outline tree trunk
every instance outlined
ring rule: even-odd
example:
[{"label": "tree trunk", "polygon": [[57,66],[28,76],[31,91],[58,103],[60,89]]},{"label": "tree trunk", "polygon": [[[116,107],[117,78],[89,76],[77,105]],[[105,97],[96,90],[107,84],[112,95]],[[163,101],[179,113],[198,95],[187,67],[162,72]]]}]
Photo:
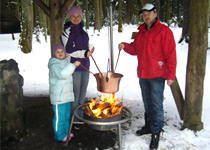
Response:
[{"label": "tree trunk", "polygon": [[156,3],[156,7],[158,15],[158,18],[160,18],[160,0],[157,0]]},{"label": "tree trunk", "polygon": [[166,21],[169,26],[170,16],[170,0],[167,0],[166,3],[167,5],[166,10],[167,8],[166,17]]},{"label": "tree trunk", "polygon": [[[141,2],[138,0],[134,0],[135,3],[134,4],[135,6],[130,5],[132,6],[131,9],[132,7],[134,12],[132,13],[136,16],[136,20],[134,17],[134,21],[131,22],[138,25],[140,22],[141,20],[142,22],[142,18],[139,12],[140,12],[141,6]],[[133,21],[132,17],[131,18]]]},{"label": "tree trunk", "polygon": [[103,19],[104,21],[106,17],[107,19],[107,8],[108,10],[107,1],[106,0],[102,0],[102,4],[103,12]]},{"label": "tree trunk", "polygon": [[[48,15],[44,15],[46,16],[47,30],[47,35],[50,35],[50,20]],[[46,2],[46,4],[48,4],[47,6],[49,7],[49,2],[51,0],[45,0]],[[46,13],[45,12],[45,14],[46,14]]]},{"label": "tree trunk", "polygon": [[[118,0],[118,32],[122,32],[122,0]],[[111,17],[112,17],[112,16],[111,15]]]},{"label": "tree trunk", "polygon": [[[186,98],[184,108],[184,123],[183,128],[188,128],[192,130],[197,131],[203,129],[203,124],[201,121],[202,112],[203,92],[204,81],[206,64],[206,60],[208,44],[208,32],[209,16],[206,14],[209,14],[209,0],[201,0],[199,1],[195,0],[191,0],[190,11],[190,36],[187,67],[186,86]],[[199,22],[198,20],[199,17]]]},{"label": "tree trunk", "polygon": [[88,9],[89,11],[88,4],[88,0],[85,0],[85,9],[86,23],[86,29],[89,29],[89,12]]},{"label": "tree trunk", "polygon": [[[62,35],[63,25],[63,17],[65,16],[61,16],[60,11],[61,5],[62,5],[60,0],[50,0],[50,6],[49,4],[50,8],[50,29],[51,33],[50,31],[51,43],[51,48],[53,48],[55,44],[61,43],[60,39],[61,33]],[[52,54],[52,51],[51,52]]]},{"label": "tree trunk", "polygon": [[126,3],[126,13],[127,11],[126,19],[126,23],[129,24],[130,24],[131,20],[131,0],[127,0]]},{"label": "tree trunk", "polygon": [[142,6],[143,6],[148,3],[151,3],[151,0],[141,0]]},{"label": "tree trunk", "polygon": [[182,35],[180,40],[179,41],[180,44],[184,39],[188,44],[189,40],[189,24],[190,10],[190,1],[192,0],[184,0],[183,3],[183,20]]},{"label": "tree trunk", "polygon": [[179,25],[180,21],[180,0],[177,0],[177,22]]},{"label": "tree trunk", "polygon": [[99,12],[100,26],[100,30],[103,26],[103,11],[102,4],[102,0],[100,0],[99,3]]},{"label": "tree trunk", "polygon": [[50,19],[50,31],[51,49],[51,53],[52,55],[52,50],[54,45],[60,43],[61,43],[60,39],[61,33],[62,35],[63,25],[63,19],[65,14],[73,4],[75,0],[67,0],[62,4],[63,3],[59,0],[49,0],[49,7],[41,0],[33,0],[44,12]]},{"label": "tree trunk", "polygon": [[22,31],[20,35],[20,38],[19,43],[21,46],[21,51],[25,52],[23,53],[27,53],[31,52],[32,48],[32,43],[33,27],[33,6],[31,1],[27,0],[22,0],[21,6],[22,12]]},{"label": "tree trunk", "polygon": [[99,0],[95,0],[94,2],[95,14],[95,20],[94,29],[99,31],[100,33],[100,24],[99,11]]}]

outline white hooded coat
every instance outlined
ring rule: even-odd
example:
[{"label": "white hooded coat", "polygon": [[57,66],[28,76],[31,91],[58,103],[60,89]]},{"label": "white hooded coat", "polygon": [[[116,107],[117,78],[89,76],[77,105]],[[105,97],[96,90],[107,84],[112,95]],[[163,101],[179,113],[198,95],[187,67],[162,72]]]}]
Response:
[{"label": "white hooded coat", "polygon": [[74,101],[73,84],[73,82],[72,75],[76,67],[74,64],[68,62],[67,58],[62,60],[53,57],[51,58],[50,59],[48,64],[49,72],[49,89],[51,104],[55,105],[57,104],[61,104]]}]

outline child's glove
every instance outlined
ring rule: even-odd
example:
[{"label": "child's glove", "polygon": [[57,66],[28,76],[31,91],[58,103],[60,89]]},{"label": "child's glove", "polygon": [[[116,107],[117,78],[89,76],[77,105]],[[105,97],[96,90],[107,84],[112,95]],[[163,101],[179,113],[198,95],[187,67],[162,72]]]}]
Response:
[{"label": "child's glove", "polygon": [[80,61],[75,61],[74,63],[77,68],[81,63]]}]

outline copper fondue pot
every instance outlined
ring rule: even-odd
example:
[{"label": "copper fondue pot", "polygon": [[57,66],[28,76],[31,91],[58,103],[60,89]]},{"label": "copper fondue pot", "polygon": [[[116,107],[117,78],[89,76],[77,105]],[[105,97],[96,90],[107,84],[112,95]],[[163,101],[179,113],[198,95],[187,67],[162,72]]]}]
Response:
[{"label": "copper fondue pot", "polygon": [[[83,67],[86,70],[92,74],[93,74],[96,79],[97,83],[97,89],[99,92],[106,93],[114,93],[118,91],[119,89],[119,87],[120,81],[123,76],[122,74],[111,72],[100,72],[100,71],[99,69],[99,73],[94,74],[82,65],[79,66]],[[108,77],[108,81],[107,79]]]},{"label": "copper fondue pot", "polygon": [[[113,93],[118,92],[119,88],[120,81],[123,76],[122,74],[111,72],[102,72],[101,74],[99,73],[94,74],[95,77],[97,82],[97,89],[99,92],[106,93]],[[104,77],[108,77],[109,78],[107,82],[107,79]],[[100,75],[102,74],[103,76]]]}]

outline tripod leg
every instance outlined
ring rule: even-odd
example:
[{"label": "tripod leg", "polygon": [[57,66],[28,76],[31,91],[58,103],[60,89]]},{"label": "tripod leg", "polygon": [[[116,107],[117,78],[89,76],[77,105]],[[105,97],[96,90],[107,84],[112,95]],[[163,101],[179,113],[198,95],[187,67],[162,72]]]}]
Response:
[{"label": "tripod leg", "polygon": [[67,137],[67,140],[64,146],[68,146],[68,144],[71,132],[73,124],[74,116],[73,114],[72,117],[70,125],[69,130]]},{"label": "tripod leg", "polygon": [[119,150],[122,150],[122,141],[121,128],[121,124],[119,122],[118,126],[118,130],[119,134],[118,132],[119,140]]}]

